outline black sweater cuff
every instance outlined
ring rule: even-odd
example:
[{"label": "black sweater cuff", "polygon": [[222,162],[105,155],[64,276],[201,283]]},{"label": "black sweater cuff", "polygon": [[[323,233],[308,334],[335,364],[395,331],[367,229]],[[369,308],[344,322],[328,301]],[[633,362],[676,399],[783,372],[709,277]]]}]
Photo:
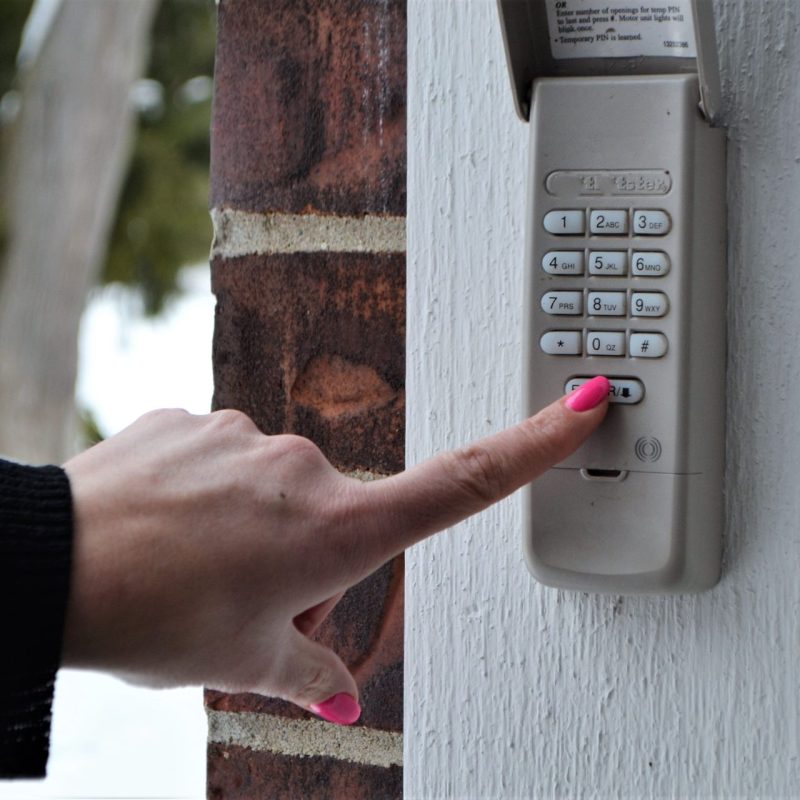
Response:
[{"label": "black sweater cuff", "polygon": [[66,474],[59,466],[29,467],[0,460],[0,622],[3,632],[4,656],[0,661],[0,777],[40,777],[44,775],[48,756],[51,713],[55,676],[60,663],[70,575],[73,521],[70,488]]}]

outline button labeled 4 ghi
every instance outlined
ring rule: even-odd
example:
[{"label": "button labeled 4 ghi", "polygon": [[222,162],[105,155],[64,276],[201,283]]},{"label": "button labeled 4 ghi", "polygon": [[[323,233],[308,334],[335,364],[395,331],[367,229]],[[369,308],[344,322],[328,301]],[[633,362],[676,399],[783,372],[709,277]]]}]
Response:
[{"label": "button labeled 4 ghi", "polygon": [[549,274],[558,275],[581,275],[584,271],[584,255],[583,251],[549,251],[544,256],[541,263],[543,270]]}]

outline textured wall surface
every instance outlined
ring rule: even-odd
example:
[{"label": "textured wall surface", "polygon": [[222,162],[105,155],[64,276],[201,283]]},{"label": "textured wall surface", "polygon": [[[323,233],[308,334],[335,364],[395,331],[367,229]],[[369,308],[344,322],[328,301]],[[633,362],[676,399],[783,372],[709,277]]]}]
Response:
[{"label": "textured wall surface", "polygon": [[[405,109],[406,28],[404,2],[357,0],[224,0],[220,3],[212,143],[211,194],[215,236],[212,258],[212,285],[217,301],[214,347],[215,407],[242,409],[268,434],[291,432],[312,438],[339,470],[368,481],[402,470],[404,457],[405,371]],[[339,798],[400,796],[402,780],[403,561],[400,557],[348,592],[317,633],[351,668],[358,684],[363,713],[358,725],[345,729],[316,719],[295,706],[257,695],[206,694],[209,723],[208,795],[215,798]]]},{"label": "textured wall surface", "polygon": [[[729,308],[727,512],[724,575],[718,588],[696,597],[603,597],[549,590],[533,582],[522,563],[519,500],[512,498],[483,516],[412,550],[407,557],[405,794],[414,798],[797,796],[800,791],[800,581],[796,578],[800,554],[800,425],[794,405],[800,392],[797,343],[800,273],[795,264],[800,245],[800,6],[793,0],[726,0],[715,2],[727,120],[729,125]],[[409,5],[409,175],[408,462],[515,421],[521,404],[520,343],[524,197],[528,129],[515,117],[493,2],[434,3],[417,0]]]}]

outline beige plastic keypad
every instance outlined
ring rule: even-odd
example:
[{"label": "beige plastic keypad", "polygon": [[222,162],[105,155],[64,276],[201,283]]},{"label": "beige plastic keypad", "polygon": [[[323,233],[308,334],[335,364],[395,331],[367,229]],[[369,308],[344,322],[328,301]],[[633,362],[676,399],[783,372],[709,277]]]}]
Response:
[{"label": "beige plastic keypad", "polygon": [[[550,356],[581,355],[615,358],[662,358],[668,350],[667,335],[658,331],[636,332],[635,318],[664,318],[670,309],[669,297],[657,284],[671,269],[668,252],[651,246],[658,237],[666,236],[672,229],[670,214],[660,209],[555,208],[548,211],[542,220],[545,232],[564,238],[563,249],[549,251],[542,257],[541,268],[547,274],[563,278],[563,282],[541,296],[540,305],[542,311],[553,318],[553,326],[544,332],[540,339],[540,348]],[[594,283],[590,290],[585,284],[586,275],[594,277],[641,279],[648,280],[629,280],[628,288],[621,288],[616,282],[612,290],[604,291]],[[594,330],[591,318],[619,319],[619,329]],[[603,250],[603,239],[609,236],[615,236],[615,250]],[[619,247],[620,238],[626,239],[630,244],[625,250]]]}]

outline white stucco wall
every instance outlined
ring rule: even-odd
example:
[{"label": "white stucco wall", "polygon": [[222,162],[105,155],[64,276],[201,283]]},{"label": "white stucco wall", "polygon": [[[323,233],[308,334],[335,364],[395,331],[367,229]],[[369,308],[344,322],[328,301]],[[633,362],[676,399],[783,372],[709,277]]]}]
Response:
[{"label": "white stucco wall", "polygon": [[[727,522],[723,581],[715,590],[695,597],[605,597],[555,591],[534,583],[522,563],[518,497],[414,549],[407,560],[405,790],[409,798],[800,796],[800,422],[796,408],[800,395],[800,4],[795,0],[722,0],[716,3],[724,97],[729,127],[729,310]],[[515,422],[521,403],[522,263],[527,130],[513,109],[494,3],[487,0],[410,0],[409,8],[408,463]]]}]

